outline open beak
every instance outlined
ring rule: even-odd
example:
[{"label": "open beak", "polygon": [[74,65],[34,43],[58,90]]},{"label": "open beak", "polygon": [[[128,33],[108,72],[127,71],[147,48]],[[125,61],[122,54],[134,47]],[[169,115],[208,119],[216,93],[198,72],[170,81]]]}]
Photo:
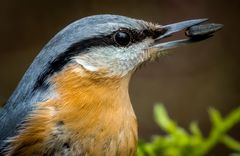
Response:
[{"label": "open beak", "polygon": [[[150,48],[156,48],[157,52],[162,51],[191,43],[197,42],[203,40],[204,40],[212,36],[214,32],[215,32],[221,29],[223,26],[222,24],[208,23],[204,23],[209,19],[198,19],[194,20],[190,20],[172,24],[164,26],[160,26],[161,31],[165,32],[157,38],[155,40],[153,44]],[[184,30],[187,37],[186,38],[162,43],[162,39],[172,36],[173,34],[183,30]]]}]

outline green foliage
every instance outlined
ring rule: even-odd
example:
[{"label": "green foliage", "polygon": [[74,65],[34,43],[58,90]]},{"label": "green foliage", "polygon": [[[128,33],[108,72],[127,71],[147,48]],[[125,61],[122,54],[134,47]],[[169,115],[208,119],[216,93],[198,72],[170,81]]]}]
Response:
[{"label": "green foliage", "polygon": [[159,135],[153,136],[152,141],[147,143],[142,140],[139,141],[137,152],[137,156],[204,156],[208,154],[218,143],[222,143],[234,152],[230,156],[240,156],[240,143],[228,135],[226,134],[232,127],[240,122],[240,107],[234,110],[225,117],[221,116],[220,112],[215,109],[211,108],[209,110],[209,115],[211,120],[212,126],[211,130],[208,137],[204,137],[201,132],[198,126],[195,122],[190,123],[189,132],[186,130],[178,126],[176,122],[169,117],[167,112],[162,104],[157,104],[154,108],[154,112],[155,120],[159,127],[165,131],[167,135],[161,136]]}]

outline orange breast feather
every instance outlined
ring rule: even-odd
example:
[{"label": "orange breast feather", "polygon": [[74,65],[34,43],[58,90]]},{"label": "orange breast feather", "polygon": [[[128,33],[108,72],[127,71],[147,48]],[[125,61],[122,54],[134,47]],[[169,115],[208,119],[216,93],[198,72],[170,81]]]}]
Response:
[{"label": "orange breast feather", "polygon": [[83,69],[76,65],[70,65],[62,71],[54,76],[52,79],[56,93],[56,97],[45,102],[39,103],[38,107],[28,118],[19,135],[10,140],[11,146],[8,153],[10,155],[62,155],[125,155],[134,155],[137,141],[137,128],[136,119],[130,101],[128,93],[128,86],[129,78],[128,76],[120,78],[116,77],[106,78],[102,78],[98,71],[98,75],[89,73]]}]

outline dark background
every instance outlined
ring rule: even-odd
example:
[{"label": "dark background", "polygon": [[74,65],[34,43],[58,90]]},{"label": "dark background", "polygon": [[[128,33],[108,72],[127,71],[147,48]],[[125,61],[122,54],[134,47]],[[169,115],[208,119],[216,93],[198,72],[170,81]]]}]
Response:
[{"label": "dark background", "polygon": [[[189,19],[198,18],[208,18],[213,22],[221,23],[225,25],[224,29],[219,32],[212,38],[192,45],[174,49],[170,55],[162,57],[159,62],[150,64],[136,73],[132,80],[130,88],[130,94],[139,122],[139,136],[149,139],[151,135],[162,132],[156,125],[153,120],[152,110],[154,102],[163,102],[170,114],[181,126],[188,127],[189,122],[194,120],[198,122],[206,135],[210,127],[207,111],[209,107],[214,107],[220,110],[224,114],[239,106],[240,102],[240,72],[239,68],[240,62],[239,40],[240,30],[240,2],[237,0],[165,0],[134,0],[130,1],[118,0],[91,0],[83,1],[43,0],[39,1],[21,0],[1,0],[0,5],[0,69],[1,73],[0,80],[0,106],[6,101],[16,86],[23,74],[39,51],[51,38],[55,34],[65,26],[77,19],[90,15],[107,13],[123,15],[163,24],[167,24]],[[240,140],[240,126],[238,125],[229,133]],[[224,154],[227,150],[220,145],[214,153]]]}]

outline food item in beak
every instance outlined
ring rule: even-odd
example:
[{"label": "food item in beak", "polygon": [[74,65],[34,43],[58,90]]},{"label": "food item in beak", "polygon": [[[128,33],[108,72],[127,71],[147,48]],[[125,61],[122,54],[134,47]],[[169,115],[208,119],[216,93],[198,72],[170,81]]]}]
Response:
[{"label": "food item in beak", "polygon": [[223,26],[222,24],[208,23],[204,23],[206,24],[201,24],[192,26],[188,28],[185,32],[185,35],[190,38],[193,39],[199,39],[211,37],[212,34],[217,31],[221,29]]}]

